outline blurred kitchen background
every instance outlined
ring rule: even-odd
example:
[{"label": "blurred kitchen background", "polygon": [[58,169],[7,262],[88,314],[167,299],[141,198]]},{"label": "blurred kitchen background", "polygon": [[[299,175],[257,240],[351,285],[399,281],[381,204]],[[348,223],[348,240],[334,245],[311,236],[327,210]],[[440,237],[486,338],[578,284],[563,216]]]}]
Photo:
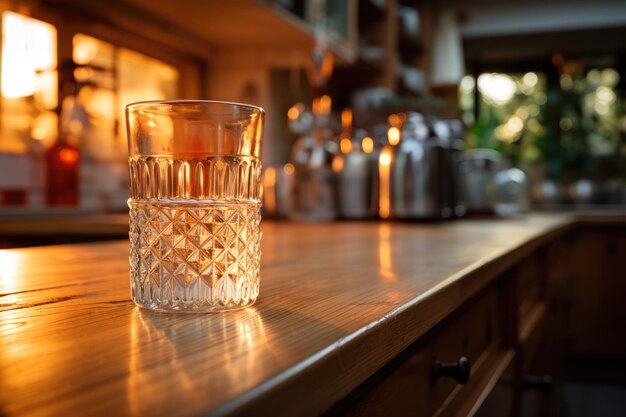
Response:
[{"label": "blurred kitchen background", "polygon": [[499,1],[336,0],[200,1],[119,0],[97,1],[64,0],[1,1],[0,216],[126,212],[128,182],[124,106],[130,102],[151,99],[212,99],[258,104],[267,110],[263,155],[265,216],[310,221],[375,218],[444,219],[478,213],[516,215],[533,209],[626,208],[626,2],[609,0]]}]

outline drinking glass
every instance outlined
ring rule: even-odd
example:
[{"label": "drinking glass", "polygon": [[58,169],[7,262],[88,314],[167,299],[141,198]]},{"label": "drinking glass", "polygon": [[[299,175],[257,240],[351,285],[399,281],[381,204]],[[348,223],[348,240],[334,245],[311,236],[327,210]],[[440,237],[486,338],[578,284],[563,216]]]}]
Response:
[{"label": "drinking glass", "polygon": [[132,300],[140,307],[162,311],[201,312],[224,311],[253,305],[259,293],[260,247],[260,155],[264,114],[263,108],[227,102],[177,100],[173,101],[150,101],[131,104],[126,107],[130,178],[129,186],[130,232],[130,279]]}]

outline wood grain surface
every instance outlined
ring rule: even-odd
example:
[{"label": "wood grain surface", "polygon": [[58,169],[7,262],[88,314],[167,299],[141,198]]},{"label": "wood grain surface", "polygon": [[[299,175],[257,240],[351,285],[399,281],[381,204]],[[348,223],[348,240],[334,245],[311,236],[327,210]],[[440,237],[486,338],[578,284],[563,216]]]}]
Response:
[{"label": "wood grain surface", "polygon": [[57,215],[42,215],[30,216],[22,215],[0,216],[0,237],[23,236],[34,236],[93,235],[118,235],[121,237],[128,234],[128,214],[59,214]]},{"label": "wood grain surface", "polygon": [[498,275],[545,242],[575,226],[574,216],[553,214],[507,219],[466,220],[446,223],[370,222],[314,224],[263,223],[261,294],[255,306],[234,313],[202,315],[168,315],[137,309],[129,299],[128,241],[7,250],[0,250],[0,416],[79,415],[175,415],[179,416],[218,415],[315,415],[327,409]]}]

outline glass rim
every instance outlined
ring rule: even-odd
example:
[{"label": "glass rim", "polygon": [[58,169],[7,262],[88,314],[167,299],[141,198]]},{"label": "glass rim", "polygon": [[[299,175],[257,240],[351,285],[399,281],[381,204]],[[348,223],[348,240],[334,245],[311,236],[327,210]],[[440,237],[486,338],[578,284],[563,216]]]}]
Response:
[{"label": "glass rim", "polygon": [[125,107],[126,112],[144,109],[150,111],[158,112],[160,106],[184,107],[190,105],[220,105],[234,107],[244,109],[248,111],[252,114],[264,114],[265,111],[262,107],[245,103],[233,102],[216,100],[196,99],[172,99],[168,100],[146,100],[129,103]]}]

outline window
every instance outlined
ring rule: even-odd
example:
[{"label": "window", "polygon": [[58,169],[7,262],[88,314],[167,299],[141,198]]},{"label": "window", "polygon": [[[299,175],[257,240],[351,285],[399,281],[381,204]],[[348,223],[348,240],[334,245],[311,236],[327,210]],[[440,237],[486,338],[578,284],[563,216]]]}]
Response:
[{"label": "window", "polygon": [[[33,142],[43,149],[51,146],[57,138],[59,129],[79,129],[81,150],[94,159],[126,159],[126,143],[124,127],[124,108],[127,103],[140,100],[176,98],[179,94],[179,71],[173,66],[130,49],[120,47],[81,33],[73,35],[72,56],[71,62],[57,63],[57,29],[51,24],[6,10],[2,15],[2,64],[1,79],[0,126],[2,137],[0,141],[0,152],[24,154],[32,150]],[[59,124],[58,113],[63,117]]]},{"label": "window", "polygon": [[[53,25],[59,17],[57,11],[52,12],[37,8],[38,16],[51,22],[46,22],[10,11],[2,11],[2,45],[0,83],[0,155],[21,170],[8,172],[8,164],[0,165],[0,176],[5,180],[2,185],[3,189],[25,191],[28,195],[24,200],[35,206],[41,205],[41,193],[45,186],[43,154],[56,142],[60,135],[75,143],[80,151],[80,207],[89,210],[121,210],[126,207],[127,193],[127,150],[124,114],[125,105],[134,101],[178,98],[181,94],[181,72],[191,76],[185,78],[186,96],[196,94],[199,89],[199,78],[195,78],[198,62],[146,39],[132,39],[122,46],[106,41],[126,42],[124,34],[103,25],[97,28],[98,38],[80,31],[94,29],[79,21],[66,25]],[[125,46],[153,52],[163,59],[176,63],[176,66],[134,50]]]},{"label": "window", "polygon": [[173,67],[163,62],[126,48],[116,46],[85,34],[76,34],[73,38],[72,71],[73,95],[70,91],[68,106],[75,106],[74,114],[83,114],[82,125],[84,142],[82,146],[88,158],[98,160],[121,158],[126,159],[126,136],[124,126],[124,109],[127,104],[135,101],[174,98],[178,96],[179,72]]},{"label": "window", "polygon": [[559,181],[575,181],[582,178],[600,181],[616,181],[621,184],[626,180],[626,146],[623,138],[626,131],[625,101],[621,100],[619,91],[620,73],[614,68],[600,68],[585,65],[582,61],[571,60],[558,64],[559,74],[549,86],[544,74],[532,72],[521,74],[486,73],[478,75],[478,80],[471,76],[464,77],[459,88],[459,107],[468,132],[468,147],[480,147],[496,149],[509,156],[516,162],[525,163],[541,162],[546,176]]},{"label": "window", "polygon": [[57,56],[56,52],[57,32],[53,25],[8,11],[2,14],[2,57],[1,90],[2,95],[1,108],[1,130],[0,151],[21,154],[28,152],[28,142],[30,138],[49,144],[56,140],[57,128],[57,118],[54,110],[57,106],[58,83],[57,78]]},{"label": "window", "polygon": [[83,162],[89,168],[83,172],[81,195],[84,205],[94,208],[108,206],[113,209],[124,207],[127,196],[127,147],[124,110],[127,104],[136,101],[174,98],[178,96],[179,72],[174,67],[138,52],[111,44],[90,36],[78,33],[73,38],[72,63],[64,68],[62,78],[70,81],[68,86],[62,85],[64,95],[61,126],[66,125],[68,130],[79,132],[81,154]]},{"label": "window", "polygon": [[[479,75],[477,80],[471,76],[465,76],[460,83],[459,98],[459,105],[465,125],[471,129],[468,138],[468,147],[489,148],[498,150],[517,162],[532,162],[540,158],[537,144],[546,133],[544,114],[547,98],[545,77],[542,73],[529,72],[524,74],[483,73]],[[476,93],[479,99],[476,103]]]}]

